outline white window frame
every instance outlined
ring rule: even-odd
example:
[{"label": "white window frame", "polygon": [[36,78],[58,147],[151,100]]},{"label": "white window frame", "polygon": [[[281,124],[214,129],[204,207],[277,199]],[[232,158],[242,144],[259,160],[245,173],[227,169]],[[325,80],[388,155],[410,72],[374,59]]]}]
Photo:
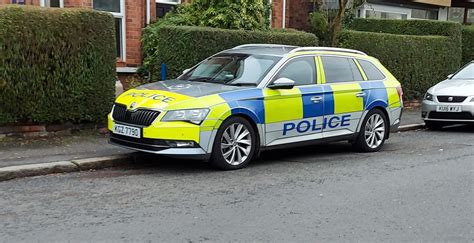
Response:
[{"label": "white window frame", "polygon": [[[46,1],[48,0],[40,0],[40,6],[43,7],[48,7],[50,6],[46,6]],[[60,5],[59,8],[64,8],[64,0],[59,0]]]},{"label": "white window frame", "polygon": [[[120,19],[121,23],[121,46],[120,51],[121,49],[120,58],[123,63],[124,62],[126,61],[126,31],[125,4],[125,0],[120,0],[120,12],[116,12],[102,11],[112,14],[114,18]],[[93,7],[93,0],[91,1],[92,9]],[[64,0],[59,0],[62,1]]]},{"label": "white window frame", "polygon": [[154,2],[162,4],[176,5],[181,4],[182,0],[177,0],[177,2],[176,2],[169,0],[157,0]]}]

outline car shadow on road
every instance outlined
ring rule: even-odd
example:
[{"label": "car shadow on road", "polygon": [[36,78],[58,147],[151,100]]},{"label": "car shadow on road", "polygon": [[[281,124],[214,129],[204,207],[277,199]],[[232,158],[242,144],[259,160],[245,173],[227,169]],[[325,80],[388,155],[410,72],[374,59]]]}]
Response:
[{"label": "car shadow on road", "polygon": [[427,129],[426,131],[431,132],[437,132],[454,133],[466,133],[466,132],[470,133],[474,133],[474,124],[466,124],[468,125],[461,124],[457,124],[459,125],[455,125],[447,126],[439,130],[431,130]]}]

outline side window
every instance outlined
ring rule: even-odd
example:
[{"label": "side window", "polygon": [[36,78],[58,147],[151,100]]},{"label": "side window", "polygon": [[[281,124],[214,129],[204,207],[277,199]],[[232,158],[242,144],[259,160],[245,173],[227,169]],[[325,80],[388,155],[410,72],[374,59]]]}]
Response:
[{"label": "side window", "polygon": [[362,81],[363,78],[354,61],[352,58],[341,57],[327,56],[321,56],[322,60],[325,74],[326,83],[350,82],[353,81]]},{"label": "side window", "polygon": [[360,65],[364,71],[369,81],[370,80],[381,80],[385,79],[385,75],[372,63],[370,61],[362,60],[358,60]]},{"label": "side window", "polygon": [[316,73],[315,58],[311,56],[303,57],[294,59],[288,62],[277,75],[274,80],[281,78],[287,78],[292,80],[295,82],[295,86],[315,84],[316,82]]}]

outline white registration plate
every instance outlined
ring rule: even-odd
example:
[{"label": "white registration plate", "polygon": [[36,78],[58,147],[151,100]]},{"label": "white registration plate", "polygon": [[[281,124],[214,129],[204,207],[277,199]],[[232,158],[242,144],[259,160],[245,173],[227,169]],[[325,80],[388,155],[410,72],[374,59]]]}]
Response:
[{"label": "white registration plate", "polygon": [[140,138],[141,136],[140,128],[129,126],[119,124],[115,124],[113,128],[113,133],[125,136],[137,138]]},{"label": "white registration plate", "polygon": [[436,111],[439,112],[462,112],[462,110],[461,106],[456,106],[447,105],[443,106],[437,106]]}]

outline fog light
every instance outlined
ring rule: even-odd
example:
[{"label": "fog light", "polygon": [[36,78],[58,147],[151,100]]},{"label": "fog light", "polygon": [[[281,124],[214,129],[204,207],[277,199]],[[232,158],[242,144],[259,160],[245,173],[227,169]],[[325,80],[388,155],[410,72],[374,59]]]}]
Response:
[{"label": "fog light", "polygon": [[173,148],[178,148],[191,147],[195,147],[195,143],[192,141],[166,141],[167,145]]},{"label": "fog light", "polygon": [[190,141],[177,141],[176,143],[177,147],[194,147],[194,142]]}]

